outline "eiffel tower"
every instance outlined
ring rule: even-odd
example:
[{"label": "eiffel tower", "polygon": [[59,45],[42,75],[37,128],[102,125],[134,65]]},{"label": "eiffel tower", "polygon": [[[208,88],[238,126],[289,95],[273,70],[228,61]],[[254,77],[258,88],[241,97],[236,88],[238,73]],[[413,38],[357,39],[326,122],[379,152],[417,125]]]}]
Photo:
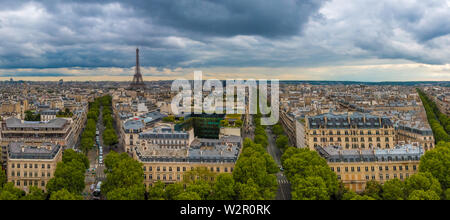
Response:
[{"label": "eiffel tower", "polygon": [[145,89],[145,83],[144,83],[140,69],[139,58],[139,50],[137,47],[136,52],[136,63],[135,74],[132,81],[130,85],[130,89],[137,90],[141,90]]}]

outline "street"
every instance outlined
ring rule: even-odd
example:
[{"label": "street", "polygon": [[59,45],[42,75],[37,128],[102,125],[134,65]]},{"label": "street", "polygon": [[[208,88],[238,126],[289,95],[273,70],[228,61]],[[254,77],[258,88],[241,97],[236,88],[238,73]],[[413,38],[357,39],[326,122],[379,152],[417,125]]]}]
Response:
[{"label": "street", "polygon": [[[291,200],[291,186],[285,175],[280,170],[280,172],[276,174],[279,187],[278,190],[276,197],[277,200]],[[279,167],[281,167],[281,159],[282,153],[281,151],[276,145],[275,135],[271,133],[273,132],[271,130],[269,127],[265,129],[267,134],[269,144],[267,148],[268,153],[272,156]]]}]

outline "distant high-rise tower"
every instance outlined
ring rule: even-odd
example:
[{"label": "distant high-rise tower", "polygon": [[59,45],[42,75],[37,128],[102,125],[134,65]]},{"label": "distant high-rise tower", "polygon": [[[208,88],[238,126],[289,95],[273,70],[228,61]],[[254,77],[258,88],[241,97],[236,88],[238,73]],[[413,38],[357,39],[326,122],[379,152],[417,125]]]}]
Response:
[{"label": "distant high-rise tower", "polygon": [[139,58],[139,50],[137,47],[136,52],[136,63],[135,74],[133,78],[133,80],[130,85],[130,88],[136,90],[145,89],[145,83],[144,83],[140,69]]}]

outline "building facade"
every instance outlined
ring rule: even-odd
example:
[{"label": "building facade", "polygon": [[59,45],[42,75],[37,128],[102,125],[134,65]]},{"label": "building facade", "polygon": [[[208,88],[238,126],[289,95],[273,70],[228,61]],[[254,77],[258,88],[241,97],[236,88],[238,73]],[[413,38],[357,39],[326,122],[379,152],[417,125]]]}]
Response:
[{"label": "building facade", "polygon": [[316,149],[321,156],[325,158],[332,171],[336,173],[338,179],[342,181],[347,188],[358,193],[364,191],[367,181],[376,181],[382,184],[387,181],[393,179],[397,179],[404,180],[418,172],[419,168],[420,158],[425,152],[421,146],[406,145],[396,147],[393,149],[357,150],[345,150],[340,147],[317,147]]},{"label": "building facade", "polygon": [[412,127],[404,125],[400,125],[396,127],[396,131],[398,140],[398,142],[411,143],[418,143],[422,146],[424,147],[425,151],[432,150],[435,146],[435,142],[433,134],[431,128],[420,128]]},{"label": "building facade", "polygon": [[47,122],[28,122],[15,118],[9,118],[2,122],[1,132],[1,136],[2,146],[6,146],[12,142],[22,142],[32,144],[52,143],[64,146],[72,147],[76,142],[77,138],[76,133],[80,131],[79,128],[75,133],[73,130],[74,121],[70,118],[58,118],[51,120]]},{"label": "building facade", "polygon": [[334,114],[324,114],[310,117],[306,117],[306,142],[308,147],[313,150],[318,146],[342,146],[346,149],[361,149],[384,148],[393,148],[395,145],[395,130],[392,122],[389,118],[370,115],[366,114],[355,113],[353,114],[336,115]]},{"label": "building facade", "polygon": [[43,190],[45,190],[46,183],[53,177],[56,166],[62,159],[62,148],[60,145],[48,144],[44,144],[33,146],[22,143],[16,143],[18,142],[8,144],[7,171],[7,178],[8,182],[12,182],[15,186],[27,192],[30,186],[35,186]]},{"label": "building facade", "polygon": [[184,181],[185,176],[189,171],[193,171],[201,169],[209,171],[214,174],[221,173],[232,173],[236,162],[240,153],[242,144],[241,138],[235,136],[223,137],[219,139],[192,139],[192,133],[172,131],[160,131],[159,135],[156,132],[144,133],[140,136],[140,143],[133,152],[134,158],[143,164],[145,181],[144,182],[147,187],[152,186],[155,182],[160,181],[167,184]]}]

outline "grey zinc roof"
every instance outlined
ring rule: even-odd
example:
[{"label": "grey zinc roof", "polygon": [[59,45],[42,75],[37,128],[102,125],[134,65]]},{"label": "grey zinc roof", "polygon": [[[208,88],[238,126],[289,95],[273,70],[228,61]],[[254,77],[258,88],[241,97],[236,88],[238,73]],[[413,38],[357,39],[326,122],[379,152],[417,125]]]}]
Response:
[{"label": "grey zinc roof", "polygon": [[188,139],[189,137],[188,133],[184,132],[176,132],[178,131],[172,132],[158,132],[153,131],[149,132],[141,133],[139,136],[139,138],[144,139]]},{"label": "grey zinc roof", "polygon": [[[23,143],[17,142],[13,142],[8,145],[8,155],[10,159],[53,159],[58,153],[61,148],[60,145],[48,144],[44,144],[39,147],[35,146],[30,146]],[[51,149],[47,149],[48,146]]]},{"label": "grey zinc roof", "polygon": [[411,145],[405,145],[403,146],[398,146],[392,149],[370,149],[356,150],[358,149],[343,150],[342,147],[333,146],[325,147],[316,147],[319,154],[326,159],[331,162],[351,162],[374,161],[389,161],[420,160],[420,157],[425,153],[422,147],[415,146]]},{"label": "grey zinc roof", "polygon": [[[240,152],[241,146],[241,137],[226,137],[226,139],[197,139],[193,142],[199,143],[197,146],[191,146],[187,157],[178,157],[156,156],[154,157],[144,156],[138,151],[136,152],[139,157],[141,161],[148,162],[183,162],[202,163],[200,162],[215,163],[228,162],[232,163],[237,161]],[[202,146],[209,146],[203,149]],[[225,142],[227,141],[233,141],[231,142]]]},{"label": "grey zinc roof", "polygon": [[352,115],[344,114],[346,115],[337,115],[329,113],[310,117],[308,119],[310,128],[315,129],[323,127],[327,128],[338,129],[345,129],[353,127],[364,128],[377,128],[385,126],[392,126],[393,124],[389,118],[385,117],[381,117],[381,125],[380,123],[380,119],[378,116],[374,116],[369,114],[362,114],[356,113]]},{"label": "grey zinc roof", "polygon": [[53,119],[47,122],[30,122],[24,121],[23,123],[20,119],[14,118],[8,118],[6,121],[6,127],[9,128],[51,128],[62,129],[67,122],[67,120],[62,118],[59,118]]},{"label": "grey zinc roof", "polygon": [[138,130],[144,128],[144,125],[142,121],[141,120],[137,120],[131,119],[133,120],[129,120],[124,123],[124,125],[123,125],[125,130]]}]

